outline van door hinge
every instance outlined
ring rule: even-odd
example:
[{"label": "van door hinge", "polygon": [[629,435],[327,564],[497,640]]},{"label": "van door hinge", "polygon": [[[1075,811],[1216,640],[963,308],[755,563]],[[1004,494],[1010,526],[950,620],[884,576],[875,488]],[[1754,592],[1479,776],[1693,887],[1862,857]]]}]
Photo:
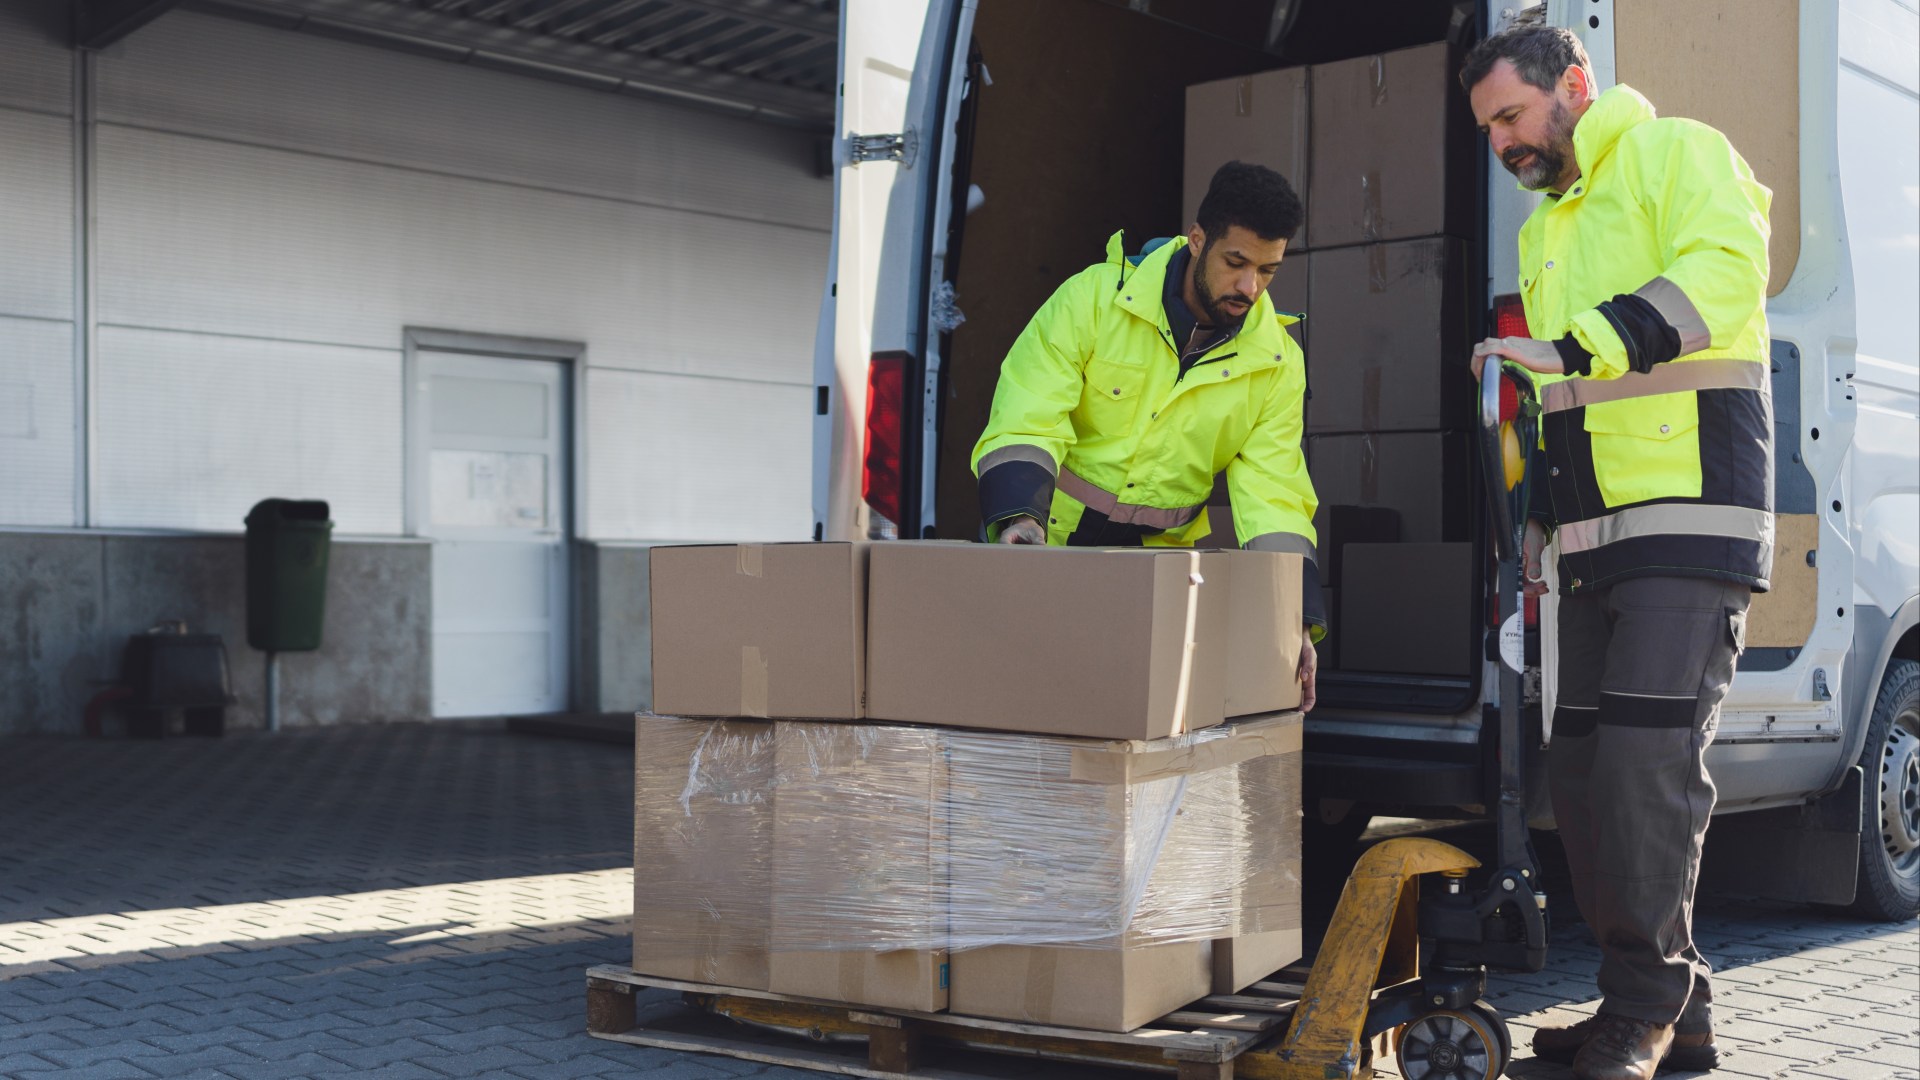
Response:
[{"label": "van door hinge", "polygon": [[1815,701],[1832,701],[1832,694],[1828,684],[1827,673],[1822,669],[1816,669],[1813,673],[1813,695]]},{"label": "van door hinge", "polygon": [[910,129],[903,133],[872,135],[851,135],[847,138],[849,163],[855,165],[870,161],[891,161],[899,163],[903,168],[911,168],[917,155],[918,142],[916,133]]}]

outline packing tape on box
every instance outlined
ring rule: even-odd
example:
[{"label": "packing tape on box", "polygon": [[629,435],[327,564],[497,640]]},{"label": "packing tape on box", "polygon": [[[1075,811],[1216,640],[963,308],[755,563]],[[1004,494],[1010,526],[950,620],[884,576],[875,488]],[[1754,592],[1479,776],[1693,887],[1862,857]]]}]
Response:
[{"label": "packing tape on box", "polygon": [[1253,113],[1253,81],[1250,77],[1240,79],[1236,87],[1235,102],[1235,115],[1239,117],[1250,117]]},{"label": "packing tape on box", "polygon": [[739,716],[763,719],[769,715],[769,668],[758,646],[743,646],[741,650],[740,705]]},{"label": "packing tape on box", "polygon": [[1377,436],[1371,432],[1361,434],[1360,501],[1362,505],[1379,505],[1379,448]]},{"label": "packing tape on box", "polygon": [[1388,102],[1388,88],[1385,56],[1376,53],[1370,58],[1369,67],[1371,99],[1370,103],[1372,107],[1380,107]]},{"label": "packing tape on box", "polygon": [[837,983],[841,1001],[857,1002],[866,1000],[866,978],[868,958],[874,954],[847,952],[839,956]]},{"label": "packing tape on box", "polygon": [[738,544],[736,548],[736,572],[741,575],[756,578],[763,578],[764,544]]},{"label": "packing tape on box", "polygon": [[1381,179],[1378,170],[1371,170],[1361,175],[1361,233],[1363,242],[1373,243],[1379,241],[1384,232],[1384,216],[1381,201]]},{"label": "packing tape on box", "polygon": [[1103,784],[1132,784],[1229,767],[1259,757],[1296,752],[1302,748],[1302,727],[1286,717],[1244,722],[1232,737],[1222,737],[1216,727],[1181,736],[1150,742],[1117,743],[1072,750],[1071,777],[1075,782]]},{"label": "packing tape on box", "polygon": [[1374,431],[1380,428],[1380,400],[1382,391],[1383,375],[1382,369],[1373,365],[1362,368],[1361,419],[1362,430]]},{"label": "packing tape on box", "polygon": [[1058,955],[1054,950],[1041,948],[1029,950],[1025,953],[1026,969],[1023,992],[1023,1010],[1028,1017],[1042,1017],[1052,1015],[1055,1011],[1055,999],[1057,979]]}]

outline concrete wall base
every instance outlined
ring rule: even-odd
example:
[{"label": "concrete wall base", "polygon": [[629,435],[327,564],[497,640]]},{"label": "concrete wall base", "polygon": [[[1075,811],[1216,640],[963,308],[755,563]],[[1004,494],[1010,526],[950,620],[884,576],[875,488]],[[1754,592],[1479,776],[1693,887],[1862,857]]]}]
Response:
[{"label": "concrete wall base", "polygon": [[[87,700],[118,677],[126,638],[163,621],[184,620],[192,631],[219,634],[226,643],[236,702],[226,713],[228,729],[264,728],[265,655],[246,645],[243,541],[237,536],[144,536],[73,533],[0,533],[0,729],[0,733],[80,734]],[[323,648],[315,652],[282,654],[280,715],[283,726],[421,720],[431,716],[431,547],[423,542],[362,542],[335,540],[332,550]],[[106,731],[115,734],[124,720],[109,711]]]}]

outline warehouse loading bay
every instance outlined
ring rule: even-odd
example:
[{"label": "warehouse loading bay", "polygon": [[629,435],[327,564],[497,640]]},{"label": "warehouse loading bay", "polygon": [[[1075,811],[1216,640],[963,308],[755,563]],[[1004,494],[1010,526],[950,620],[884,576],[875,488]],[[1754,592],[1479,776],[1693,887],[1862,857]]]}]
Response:
[{"label": "warehouse loading bay", "polygon": [[[658,1080],[1344,1076],[1548,1080],[1568,1071],[1531,1055],[1532,1033],[1594,1014],[1601,953],[1578,913],[1538,789],[1500,825],[1487,801],[1488,741],[1435,740],[1419,779],[1445,799],[1321,797],[1297,683],[1262,658],[1300,650],[1299,556],[1238,551],[1224,481],[1209,498],[1207,551],[1060,552],[950,543],[980,532],[968,462],[1007,342],[1056,285],[1123,228],[1128,245],[1178,232],[1215,158],[1256,157],[1300,179],[1309,217],[1270,294],[1314,316],[1293,330],[1314,368],[1304,444],[1321,502],[1322,716],[1408,706],[1417,732],[1495,723],[1489,687],[1522,701],[1520,675],[1484,658],[1481,611],[1500,562],[1472,383],[1454,369],[1485,316],[1477,283],[1496,273],[1481,143],[1450,80],[1464,26],[1503,17],[1498,4],[1317,0],[984,0],[966,8],[980,53],[949,58],[984,95],[963,107],[953,206],[985,193],[946,253],[964,320],[945,333],[936,438],[895,448],[900,490],[839,496],[815,442],[830,399],[815,362],[822,297],[852,260],[834,123],[853,48],[870,48],[863,87],[903,80],[916,57],[842,25],[883,0],[0,0],[0,1078],[646,1077]],[[1696,944],[1714,969],[1718,1077],[1920,1080],[1920,924],[1769,897],[1770,853],[1708,859],[1693,917]],[[1472,967],[1447,1022],[1404,995],[1435,946],[1415,944],[1415,899],[1493,888],[1517,835],[1539,860],[1540,970]],[[1787,665],[1815,636],[1811,549],[1749,625],[1755,648]],[[1310,988],[1326,1006],[1404,1010],[1352,1060],[1293,1039]],[[1365,102],[1370,137],[1319,143],[1320,107]],[[1743,750],[1722,792],[1764,795],[1766,758]],[[1814,545],[1819,518],[1782,506],[1782,544]],[[1516,612],[1535,659],[1551,610]],[[1748,92],[1754,111],[1798,106],[1772,84]],[[1791,162],[1799,123],[1754,159]],[[1741,8],[1698,0],[1694,27]],[[1798,25],[1785,5],[1750,24]]]}]

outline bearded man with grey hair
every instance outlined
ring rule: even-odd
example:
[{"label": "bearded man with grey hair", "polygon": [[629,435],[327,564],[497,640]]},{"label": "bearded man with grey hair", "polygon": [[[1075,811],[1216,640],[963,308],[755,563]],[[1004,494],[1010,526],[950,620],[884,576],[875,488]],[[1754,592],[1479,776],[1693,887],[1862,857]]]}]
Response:
[{"label": "bearded man with grey hair", "polygon": [[1460,73],[1481,130],[1522,187],[1547,196],[1521,229],[1519,286],[1531,336],[1489,339],[1475,348],[1474,377],[1486,362],[1509,363],[1530,371],[1543,407],[1543,457],[1525,542],[1529,592],[1544,593],[1540,562],[1550,529],[1559,540],[1558,682],[1547,773],[1578,906],[1602,949],[1600,1010],[1592,1020],[1535,1034],[1535,1055],[1569,1063],[1580,1080],[1647,1080],[1661,1067],[1712,1069],[1718,1062],[1709,1016],[1710,968],[1690,937],[1693,894],[1715,789],[1703,762],[1741,649],[1751,592],[1767,590],[1772,556],[1772,431],[1765,304],[1770,193],[1720,132],[1691,120],[1657,117],[1649,101],[1625,85],[1600,92],[1579,39],[1567,30],[1531,24],[1497,34],[1472,50]]}]

